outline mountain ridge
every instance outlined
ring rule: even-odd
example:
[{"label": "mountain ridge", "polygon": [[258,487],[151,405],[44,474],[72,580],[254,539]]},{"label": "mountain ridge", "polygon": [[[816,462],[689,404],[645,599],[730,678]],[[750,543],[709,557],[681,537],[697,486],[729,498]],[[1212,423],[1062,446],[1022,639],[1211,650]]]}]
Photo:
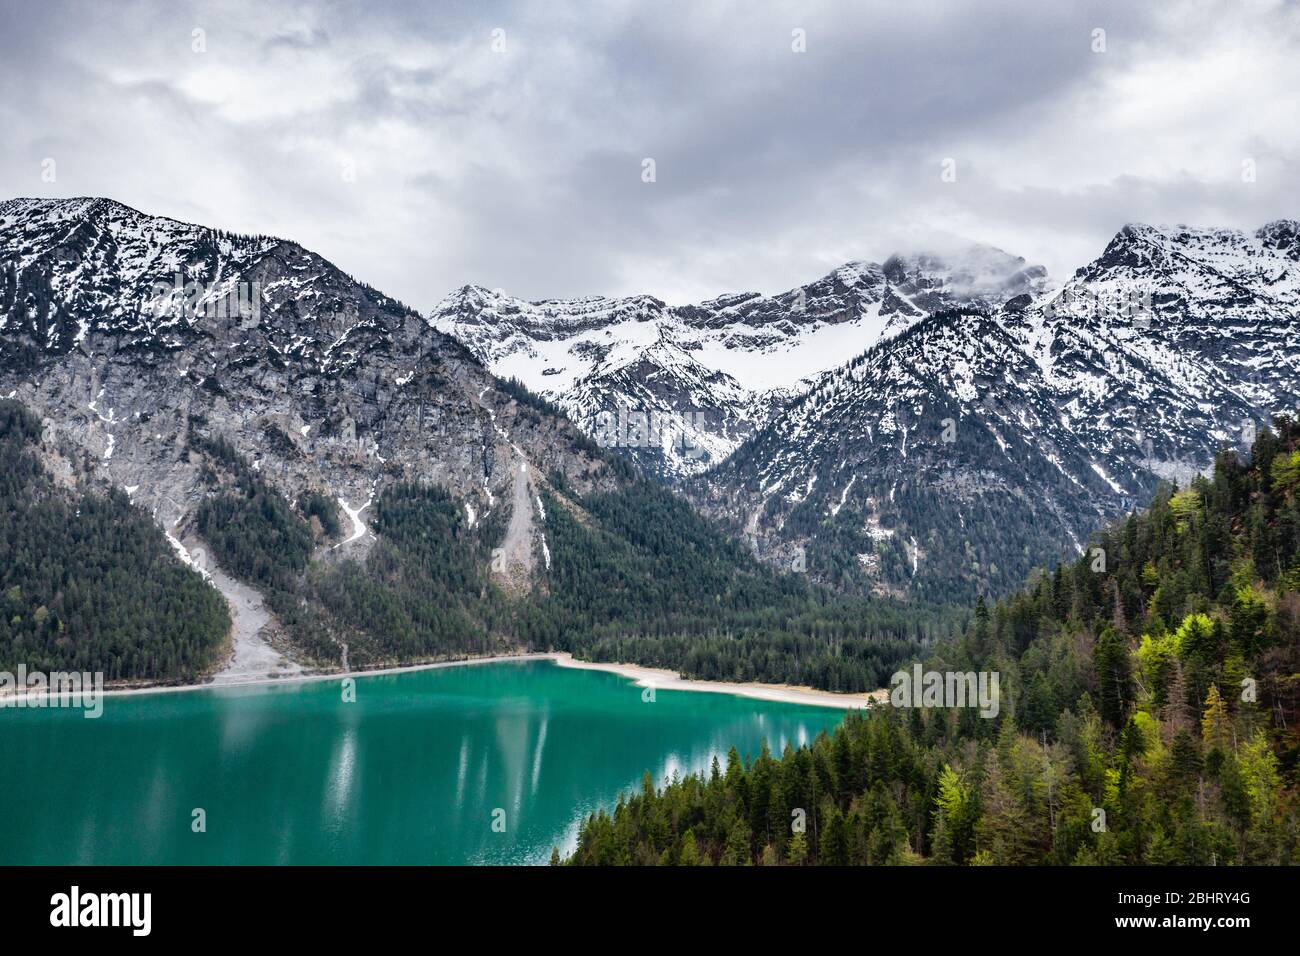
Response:
[{"label": "mountain ridge", "polygon": [[[530,464],[520,500],[531,500],[554,472],[584,493],[616,486],[607,452],[620,451],[644,471],[679,482],[692,501],[769,561],[851,589],[945,601],[1015,587],[1030,568],[1075,552],[1097,524],[1150,498],[1159,479],[1185,482],[1208,467],[1215,450],[1300,402],[1300,358],[1292,347],[1300,311],[1300,225],[1280,218],[1252,230],[1128,225],[1057,290],[1040,269],[992,247],[976,247],[969,260],[892,256],[883,263],[851,262],[785,294],[733,293],[675,307],[649,295],[527,301],[464,285],[427,316],[359,282],[291,240],[234,234],[146,214],[103,196],[65,200],[10,199],[0,203],[0,384],[47,416],[124,486],[151,488],[154,511],[173,521],[196,498],[195,469],[176,456],[196,394],[200,420],[238,421],[255,466],[279,469],[292,494],[326,490],[352,513],[371,499],[377,480],[445,482],[475,520],[516,495],[519,466]],[[572,423],[535,408],[493,374],[556,386],[540,390]],[[534,519],[518,530],[517,577],[534,575],[541,541]],[[132,423],[161,405],[173,419],[151,439]],[[186,478],[158,489],[151,470]],[[410,459],[393,462],[393,450],[417,448]]]},{"label": "mountain ridge", "polygon": [[[842,363],[844,351],[862,343],[888,339],[926,315],[953,305],[989,305],[1046,289],[1046,271],[994,248],[971,244],[962,254],[893,255],[881,263],[851,261],[804,285],[770,296],[755,292],[728,293],[700,303],[672,306],[651,295],[610,298],[597,296],[529,302],[478,286],[464,286],[445,297],[428,316],[436,327],[462,340],[496,374],[516,378],[561,406],[590,434],[599,432],[598,415],[622,408],[641,414],[697,413],[684,443],[703,454],[685,455],[647,442],[624,447],[644,468],[676,479],[716,465],[818,375]],[[640,363],[639,386],[661,379],[677,383],[656,388],[630,387],[623,368]],[[687,359],[645,354],[663,346],[676,347]]]},{"label": "mountain ridge", "polygon": [[268,613],[252,637],[285,639],[306,666],[347,669],[541,647],[671,665],[689,674],[866,688],[914,641],[946,631],[949,612],[835,595],[802,577],[772,573],[660,483],[641,481],[629,461],[601,448],[545,399],[491,373],[459,342],[431,327],[421,316],[292,241],[247,237],[146,216],[116,203],[73,202],[65,204],[9,203],[0,219],[0,396],[18,403],[32,451],[68,487],[112,485],[124,509],[159,526],[171,549],[167,561],[203,570],[210,554],[224,575],[250,587]]},{"label": "mountain ridge", "polygon": [[[606,456],[568,422],[539,412],[504,389],[461,343],[433,329],[412,309],[344,273],[320,256],[289,240],[244,236],[148,215],[111,200],[9,201],[0,207],[0,390],[40,414],[51,438],[84,450],[87,471],[129,488],[168,530],[188,517],[205,495],[202,462],[193,457],[191,436],[227,440],[292,501],[308,491],[324,494],[351,514],[364,510],[380,485],[404,480],[450,487],[472,523],[516,496],[521,476],[526,500],[556,472],[579,490],[613,486],[616,473]],[[504,576],[528,579],[539,561],[541,534],[530,512],[522,510]]]},{"label": "mountain ridge", "polygon": [[[1095,261],[1080,268],[1059,292],[1035,302],[1009,302],[996,312],[961,310],[937,314],[821,377],[807,392],[691,488],[694,498],[781,562],[803,547],[811,570],[885,591],[913,591],[921,553],[949,555],[936,583],[947,597],[963,596],[947,586],[964,578],[969,597],[982,588],[1006,591],[1034,567],[1076,551],[1095,525],[1149,499],[1159,479],[1186,482],[1209,468],[1220,443],[1246,444],[1259,427],[1300,402],[1300,358],[1291,346],[1300,325],[1300,271],[1294,264],[1289,222],[1282,220],[1254,231],[1123,228]],[[969,534],[965,507],[996,509]],[[901,507],[894,498],[900,487],[912,497]],[[950,556],[967,554],[964,570]]]}]

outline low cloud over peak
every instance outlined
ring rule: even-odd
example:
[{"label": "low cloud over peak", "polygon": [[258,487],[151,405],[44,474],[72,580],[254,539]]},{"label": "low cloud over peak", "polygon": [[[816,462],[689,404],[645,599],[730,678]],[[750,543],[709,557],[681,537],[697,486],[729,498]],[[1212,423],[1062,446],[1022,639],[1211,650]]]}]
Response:
[{"label": "low cloud over peak", "polygon": [[0,38],[6,148],[0,156],[5,196],[108,195],[148,212],[299,241],[421,309],[468,281],[525,298],[648,292],[672,302],[698,301],[735,288],[780,292],[853,259],[882,261],[896,251],[931,247],[917,237],[961,235],[1046,265],[1059,278],[1094,256],[1130,219],[1255,229],[1260,223],[1295,216],[1300,138],[1293,116],[1300,12],[1284,3],[1117,5],[1116,9],[1066,9],[1026,2],[913,4],[893,11],[846,3],[708,4],[473,3],[315,6],[248,0],[244,3],[143,3],[124,8],[58,1],[14,9]]}]

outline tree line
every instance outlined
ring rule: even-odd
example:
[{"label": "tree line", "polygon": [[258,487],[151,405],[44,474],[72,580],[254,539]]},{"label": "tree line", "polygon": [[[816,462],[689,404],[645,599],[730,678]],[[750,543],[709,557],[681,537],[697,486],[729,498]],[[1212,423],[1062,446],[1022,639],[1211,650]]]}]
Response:
[{"label": "tree line", "polygon": [[35,453],[42,432],[40,420],[17,401],[0,400],[0,669],[12,672],[21,664],[38,671],[102,671],[108,680],[194,681],[214,664],[230,630],[229,610],[223,598],[201,575],[178,560],[174,549],[152,519],[119,490],[98,491],[89,486],[75,491],[55,486]]},{"label": "tree line", "polygon": [[573,864],[1060,864],[1285,864],[1297,861],[1300,743],[1300,427],[1279,418],[1275,431],[1261,432],[1246,463],[1227,450],[1218,456],[1212,478],[1161,488],[1149,510],[1123,519],[1097,536],[1081,559],[1033,576],[1025,588],[990,609],[981,600],[959,637],[935,645],[925,657],[927,670],[999,672],[1002,704],[997,718],[980,718],[974,709],[874,707],[804,747],[745,758],[734,752],[708,775],[645,784],[583,823]]}]

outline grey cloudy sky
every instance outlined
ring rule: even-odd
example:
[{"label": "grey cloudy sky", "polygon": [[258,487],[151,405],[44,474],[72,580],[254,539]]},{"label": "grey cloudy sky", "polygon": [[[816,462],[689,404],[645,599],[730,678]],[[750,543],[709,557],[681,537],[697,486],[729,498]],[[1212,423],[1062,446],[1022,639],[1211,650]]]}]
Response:
[{"label": "grey cloudy sky", "polygon": [[[1300,6],[1278,0],[1089,2],[656,2],[290,3],[273,0],[115,3],[0,0],[0,192],[5,196],[107,195],[149,212],[236,230],[290,237],[423,311],[460,283],[475,282],[529,298],[649,292],[678,303],[736,290],[781,291],[845,262],[938,243],[953,235],[988,242],[1047,265],[1059,279],[1095,255],[1127,220],[1247,227],[1300,215]],[[55,159],[56,182],[41,181],[42,160]],[[656,182],[642,182],[643,159],[655,159]],[[941,181],[948,158],[955,160],[956,182]],[[1243,182],[1243,161],[1254,161],[1255,182]],[[804,31],[806,52],[795,52],[794,30]]]}]

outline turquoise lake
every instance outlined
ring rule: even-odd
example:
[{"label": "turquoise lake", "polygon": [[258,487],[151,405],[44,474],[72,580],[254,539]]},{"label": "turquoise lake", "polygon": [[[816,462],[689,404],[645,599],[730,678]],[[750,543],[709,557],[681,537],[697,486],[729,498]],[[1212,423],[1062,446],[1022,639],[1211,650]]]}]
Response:
[{"label": "turquoise lake", "polygon": [[[571,849],[582,817],[599,807],[612,808],[619,793],[638,789],[645,770],[660,782],[671,775],[706,770],[715,754],[723,764],[730,746],[754,756],[765,738],[777,753],[786,742],[806,742],[843,719],[841,710],[770,702],[717,693],[657,690],[651,702],[632,681],[612,673],[566,668],[548,661],[518,661],[359,677],[355,702],[345,702],[337,679],[107,698],[99,719],[85,719],[80,710],[0,708],[0,864],[534,864],[547,862],[553,845]],[[195,810],[202,810],[206,832],[194,832]]]}]

